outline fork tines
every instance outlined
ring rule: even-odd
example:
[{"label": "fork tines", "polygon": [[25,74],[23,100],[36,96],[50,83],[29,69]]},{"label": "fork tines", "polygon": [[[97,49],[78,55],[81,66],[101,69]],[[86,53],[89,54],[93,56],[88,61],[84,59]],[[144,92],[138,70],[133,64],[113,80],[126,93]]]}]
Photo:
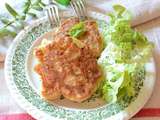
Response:
[{"label": "fork tines", "polygon": [[76,14],[78,18],[83,19],[87,19],[87,15],[86,4],[85,0],[72,0],[71,2],[71,6],[74,11]]},{"label": "fork tines", "polygon": [[52,27],[56,26],[57,28],[59,26],[60,22],[60,20],[58,8],[56,5],[51,5],[46,7],[47,13],[47,15],[49,19],[49,21]]}]

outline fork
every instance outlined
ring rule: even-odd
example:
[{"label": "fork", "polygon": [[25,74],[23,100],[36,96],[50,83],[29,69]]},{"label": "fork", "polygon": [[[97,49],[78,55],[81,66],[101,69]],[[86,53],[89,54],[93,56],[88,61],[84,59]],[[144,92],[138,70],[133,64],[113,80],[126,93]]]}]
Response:
[{"label": "fork", "polygon": [[53,4],[46,7],[46,12],[50,23],[53,28],[55,26],[58,27],[60,23],[60,20],[58,8],[55,4]]},{"label": "fork", "polygon": [[83,20],[88,18],[87,15],[86,3],[85,0],[71,0],[70,4],[75,13],[79,19]]}]

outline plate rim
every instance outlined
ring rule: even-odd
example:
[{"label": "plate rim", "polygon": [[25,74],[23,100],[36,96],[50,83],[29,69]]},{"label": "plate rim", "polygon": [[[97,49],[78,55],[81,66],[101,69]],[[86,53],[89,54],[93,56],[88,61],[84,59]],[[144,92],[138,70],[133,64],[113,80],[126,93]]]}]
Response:
[{"label": "plate rim", "polygon": [[[7,54],[5,62],[5,78],[7,82],[7,86],[9,89],[12,96],[20,106],[27,111],[27,113],[28,113],[34,117],[39,120],[48,120],[52,118],[53,120],[53,117],[39,110],[35,107],[32,105],[27,109],[25,109],[29,105],[25,106],[27,105],[22,103],[24,103],[29,102],[22,99],[24,99],[20,93],[17,92],[19,91],[16,87],[16,85],[14,85],[13,78],[11,74],[12,69],[11,68],[12,63],[11,62],[12,59],[14,54],[13,55],[13,51],[15,51],[16,47],[15,47],[20,40],[18,39],[23,36],[25,32],[30,31],[30,30],[38,25],[43,22],[47,20],[46,17],[42,17],[44,18],[41,18],[32,22],[29,26],[25,27],[16,37],[9,48],[7,52]],[[118,118],[116,117],[117,115],[119,120],[125,119],[126,120],[130,118],[134,115],[143,107],[150,97],[152,93],[156,79],[156,74],[155,63],[153,59],[152,60],[152,67],[154,75],[152,77],[153,81],[151,85],[153,87],[151,87],[149,92],[147,92],[147,96],[145,93],[145,100],[144,98],[142,103],[137,105],[139,106],[135,108],[136,109],[131,111],[127,113],[126,112],[127,108],[128,108],[138,99],[140,95],[143,91],[142,90],[144,86],[141,89],[138,96],[137,97],[135,101],[134,101],[127,107],[123,110],[111,117],[107,118],[107,120],[112,120]],[[104,20],[106,16],[104,14],[96,12],[90,11],[90,13],[95,14],[104,18]],[[54,119],[59,120],[58,118],[54,118]],[[65,14],[66,16],[68,15],[66,14]],[[41,115],[39,114],[40,112],[41,114]],[[48,118],[45,118],[46,117]]]}]

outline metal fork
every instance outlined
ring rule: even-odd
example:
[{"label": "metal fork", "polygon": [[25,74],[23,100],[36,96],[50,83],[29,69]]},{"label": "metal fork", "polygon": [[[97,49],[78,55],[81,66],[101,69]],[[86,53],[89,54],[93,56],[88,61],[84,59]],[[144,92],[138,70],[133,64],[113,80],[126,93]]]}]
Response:
[{"label": "metal fork", "polygon": [[78,18],[83,20],[88,18],[87,15],[86,3],[85,0],[71,0],[71,3],[70,1],[71,6]]},{"label": "metal fork", "polygon": [[52,27],[56,27],[54,26],[58,27],[60,24],[60,20],[58,8],[55,4],[51,5],[50,5],[46,7],[46,12],[50,23]]}]

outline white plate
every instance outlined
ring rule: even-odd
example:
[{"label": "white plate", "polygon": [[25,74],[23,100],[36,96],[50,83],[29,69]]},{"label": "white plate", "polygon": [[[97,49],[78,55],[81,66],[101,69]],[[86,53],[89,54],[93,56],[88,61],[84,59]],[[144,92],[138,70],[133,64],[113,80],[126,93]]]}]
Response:
[{"label": "white plate", "polygon": [[[5,75],[10,91],[15,99],[23,109],[24,109],[35,118],[39,120],[50,120],[52,119],[57,120],[61,119],[74,120],[99,120],[103,119],[110,120],[126,120],[130,118],[138,112],[142,108],[149,98],[151,94],[154,87],[155,79],[155,70],[154,61],[152,60],[145,65],[145,73],[143,70],[139,73],[141,77],[137,78],[137,86],[136,84],[137,94],[132,98],[126,98],[126,100],[111,104],[104,103],[101,99],[97,99],[92,98],[89,102],[87,101],[81,104],[72,102],[67,100],[59,100],[52,102],[54,103],[49,103],[41,98],[39,93],[40,89],[40,82],[39,78],[33,70],[33,68],[36,63],[36,61],[33,56],[33,48],[39,44],[42,38],[42,35],[48,31],[52,31],[46,18],[43,18],[36,21],[31,25],[27,27],[18,34],[10,48],[7,55],[5,65]],[[89,12],[90,17],[97,20],[101,31],[106,28],[105,18],[106,19],[105,15],[99,13],[93,12]],[[63,16],[68,17],[73,16],[73,13],[64,13]]]}]

